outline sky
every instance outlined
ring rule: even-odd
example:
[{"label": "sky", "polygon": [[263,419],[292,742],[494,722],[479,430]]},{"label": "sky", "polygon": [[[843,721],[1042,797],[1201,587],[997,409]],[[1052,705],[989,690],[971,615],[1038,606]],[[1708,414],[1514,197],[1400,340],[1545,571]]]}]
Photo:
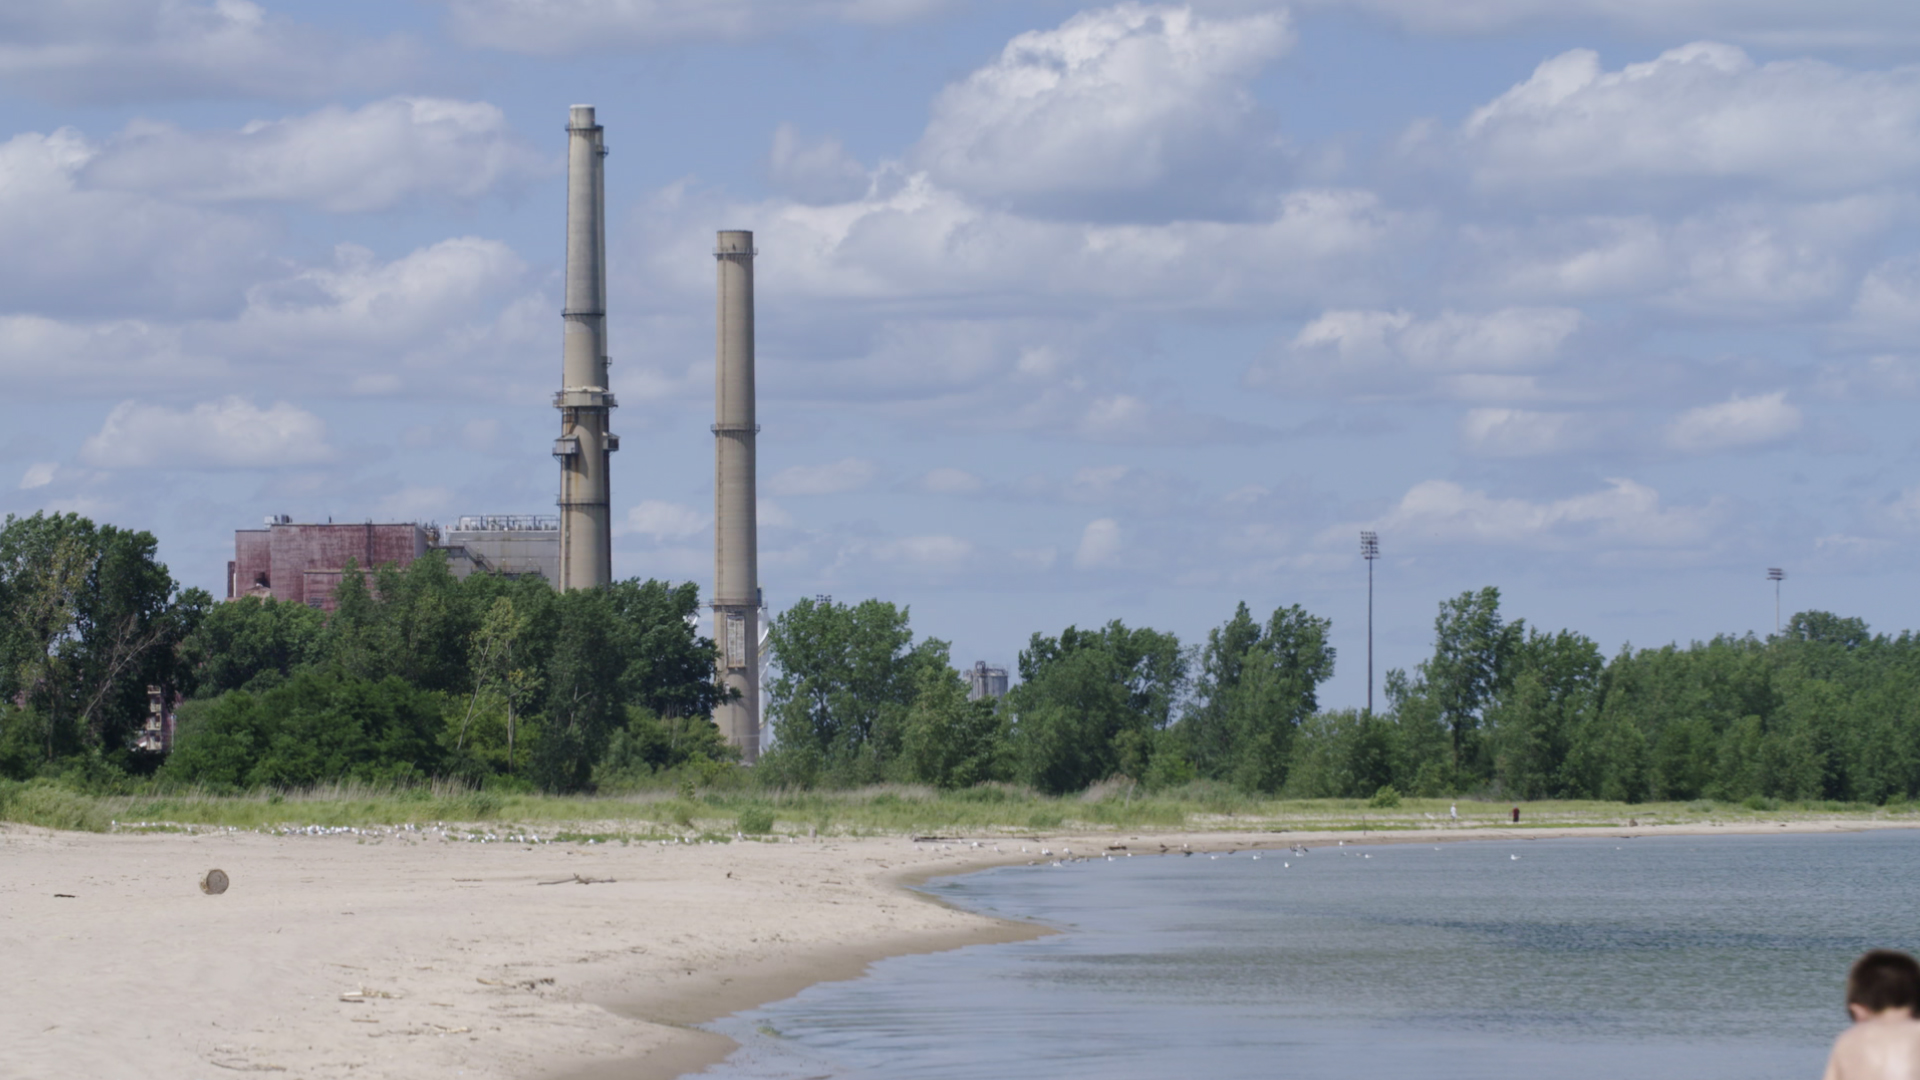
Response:
[{"label": "sky", "polygon": [[1012,665],[1030,634],[1121,619],[1200,642],[1244,600],[1260,617],[1289,604],[1331,619],[1340,660],[1323,705],[1365,703],[1368,576],[1357,534],[1374,529],[1375,682],[1426,657],[1440,600],[1497,585],[1508,618],[1586,633],[1608,651],[1774,629],[1773,567],[1784,568],[1783,610],[1835,610],[1890,633],[1920,624],[1920,427],[1920,7],[1907,0],[1199,0],[1185,5],[1001,0],[71,0],[0,9],[0,513],[69,512],[153,533],[176,579],[223,595],[233,533],[264,518],[450,521],[461,514],[554,512],[567,106],[593,103],[606,132],[617,575],[711,582],[714,231],[756,232],[762,583],[774,611],[816,594],[908,605],[915,632],[952,641],[955,662]]}]

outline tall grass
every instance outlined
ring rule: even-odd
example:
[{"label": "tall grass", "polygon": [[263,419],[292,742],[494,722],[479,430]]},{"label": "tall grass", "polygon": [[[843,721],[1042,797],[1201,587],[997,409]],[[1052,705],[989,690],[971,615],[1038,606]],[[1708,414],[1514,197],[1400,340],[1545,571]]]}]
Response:
[{"label": "tall grass", "polygon": [[[312,825],[327,827],[497,823],[571,835],[669,836],[802,835],[1030,835],[1077,830],[1173,830],[1257,832],[1382,831],[1452,827],[1450,807],[1458,805],[1461,825],[1509,825],[1510,802],[1404,798],[1397,807],[1371,808],[1365,800],[1279,800],[1204,781],[1153,793],[1129,783],[1103,784],[1078,794],[1052,798],[1016,785],[991,784],[954,792],[913,785],[886,784],[848,790],[771,790],[732,785],[699,792],[686,785],[600,796],[558,796],[474,789],[450,781],[400,787],[342,783],[295,791],[265,790],[237,794],[194,789],[154,790],[131,794],[87,794],[43,780],[24,783],[0,781],[0,820],[72,831],[167,825],[271,830]],[[1920,807],[1830,803],[1724,802],[1698,800],[1688,803],[1541,802],[1524,804],[1521,828],[1794,819],[1838,815],[1920,819]]]},{"label": "tall grass", "polygon": [[108,830],[112,819],[102,800],[75,792],[48,781],[17,782],[0,780],[0,820],[63,830],[100,832]]}]

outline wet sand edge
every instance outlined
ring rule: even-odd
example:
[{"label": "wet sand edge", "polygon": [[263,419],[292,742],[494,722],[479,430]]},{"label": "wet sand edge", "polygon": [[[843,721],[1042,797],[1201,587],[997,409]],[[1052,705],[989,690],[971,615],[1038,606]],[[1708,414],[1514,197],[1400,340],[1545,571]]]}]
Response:
[{"label": "wet sand edge", "polygon": [[[1042,925],[989,917],[955,908],[979,921],[979,926],[960,931],[897,934],[857,946],[838,945],[787,956],[726,963],[692,974],[669,989],[600,1003],[619,1017],[676,1029],[663,1044],[642,1057],[611,1060],[555,1074],[549,1080],[680,1080],[723,1062],[740,1045],[732,1039],[697,1026],[792,997],[811,986],[860,978],[875,962],[892,957],[951,951],[972,946],[1033,940],[1059,931]],[[1031,838],[1030,844],[1082,844],[1087,851],[1103,853],[1123,838],[1130,854],[1150,855],[1271,850],[1296,845],[1384,845],[1408,843],[1522,841],[1545,839],[1850,833],[1877,829],[1920,828],[1920,824],[1858,820],[1811,822],[1559,827],[1462,827],[1371,832],[1263,832],[1100,834]],[[1036,864],[1032,855],[1003,853],[953,865],[897,869],[876,877],[888,887],[919,902],[954,908],[943,900],[915,887],[930,880],[960,876],[1002,866]]]},{"label": "wet sand edge", "polygon": [[891,888],[920,902],[960,911],[979,924],[964,930],[895,934],[855,946],[840,945],[809,950],[796,955],[724,963],[690,975],[669,989],[600,1003],[610,1012],[620,1017],[675,1029],[663,1045],[640,1057],[601,1062],[556,1074],[550,1080],[670,1080],[693,1075],[724,1061],[740,1045],[735,1040],[697,1026],[792,997],[812,986],[861,978],[875,962],[888,958],[950,951],[969,947],[1031,940],[1059,932],[1039,924],[994,918],[964,911],[914,887],[933,879],[957,876],[1026,861],[1022,857],[980,861],[969,865],[901,869],[879,876]]}]

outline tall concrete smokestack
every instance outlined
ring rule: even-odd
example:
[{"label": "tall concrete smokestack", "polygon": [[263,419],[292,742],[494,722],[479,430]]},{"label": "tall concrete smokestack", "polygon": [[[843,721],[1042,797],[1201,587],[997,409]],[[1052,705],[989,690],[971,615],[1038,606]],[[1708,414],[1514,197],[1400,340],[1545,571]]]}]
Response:
[{"label": "tall concrete smokestack", "polygon": [[603,160],[606,152],[593,106],[572,106],[569,127],[566,285],[563,315],[563,385],[553,402],[561,415],[561,435],[552,451],[561,464],[559,588],[566,589],[602,587],[611,583],[610,454],[619,448],[619,438],[609,432],[610,410],[618,404],[608,388]]},{"label": "tall concrete smokestack", "polygon": [[718,287],[717,316],[715,507],[715,578],[712,604],[721,648],[721,672],[724,685],[739,692],[739,699],[721,704],[714,717],[722,733],[751,764],[760,752],[758,631],[760,592],[757,575],[756,450],[753,242],[751,231],[720,231],[716,243]]}]

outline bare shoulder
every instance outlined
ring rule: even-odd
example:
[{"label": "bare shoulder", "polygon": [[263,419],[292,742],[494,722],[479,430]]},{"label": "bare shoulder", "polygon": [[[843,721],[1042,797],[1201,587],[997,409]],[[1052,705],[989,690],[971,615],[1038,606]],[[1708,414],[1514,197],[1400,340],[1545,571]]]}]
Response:
[{"label": "bare shoulder", "polygon": [[1920,1021],[1909,1017],[1882,1017],[1855,1024],[1840,1035],[1835,1043],[1825,1080],[1920,1080]]}]

